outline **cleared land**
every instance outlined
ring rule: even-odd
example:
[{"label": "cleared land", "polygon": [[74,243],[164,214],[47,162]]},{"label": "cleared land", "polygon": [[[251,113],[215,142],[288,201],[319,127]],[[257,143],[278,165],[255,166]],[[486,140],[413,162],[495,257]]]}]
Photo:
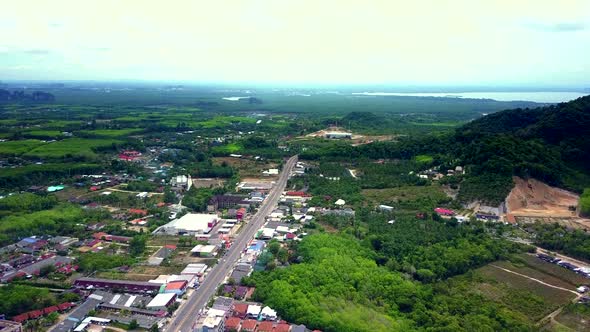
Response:
[{"label": "cleared land", "polygon": [[571,211],[570,207],[577,206],[579,198],[577,194],[565,190],[550,186],[544,183],[534,179],[523,179],[519,177],[513,177],[515,185],[506,200],[508,212],[516,216],[562,217],[575,217],[575,211]]}]

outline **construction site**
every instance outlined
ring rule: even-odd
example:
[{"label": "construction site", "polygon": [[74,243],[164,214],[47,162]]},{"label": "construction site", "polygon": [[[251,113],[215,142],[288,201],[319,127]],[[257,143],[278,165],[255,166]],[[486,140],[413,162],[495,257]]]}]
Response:
[{"label": "construction site", "polygon": [[590,230],[590,219],[583,218],[579,217],[577,210],[579,195],[569,191],[550,186],[540,181],[533,179],[525,179],[518,177],[513,177],[515,185],[506,200],[507,220],[513,219],[518,223],[524,224],[537,222],[554,223],[558,223],[573,229],[583,229]]}]

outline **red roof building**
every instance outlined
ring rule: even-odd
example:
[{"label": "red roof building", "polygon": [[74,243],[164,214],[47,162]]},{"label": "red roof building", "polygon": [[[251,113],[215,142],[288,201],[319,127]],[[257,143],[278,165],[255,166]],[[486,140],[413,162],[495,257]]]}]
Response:
[{"label": "red roof building", "polygon": [[29,319],[34,319],[39,317],[43,315],[43,311],[41,310],[36,310],[28,312],[28,315]]},{"label": "red roof building", "polygon": [[235,303],[233,306],[233,315],[238,317],[243,318],[246,316],[248,307],[248,304],[240,303]]},{"label": "red roof building", "polygon": [[242,322],[242,330],[240,331],[253,332],[256,330],[257,322],[257,321],[252,319],[248,319]]},{"label": "red roof building", "polygon": [[49,306],[51,307],[47,307],[43,309],[43,312],[45,315],[50,314],[50,313],[59,311],[59,310],[58,306]]},{"label": "red roof building", "polygon": [[144,209],[136,209],[132,208],[128,210],[130,212],[128,213],[139,215],[146,216],[148,213],[148,211]]},{"label": "red roof building", "polygon": [[435,208],[434,210],[437,214],[445,216],[452,216],[456,213],[453,210],[441,208]]},{"label": "red roof building", "polygon": [[305,192],[299,191],[288,191],[286,194],[286,196],[301,197],[311,197],[311,195]]},{"label": "red roof building", "polygon": [[177,246],[172,244],[167,244],[169,245],[165,245],[164,247],[172,250],[176,250],[177,248]]},{"label": "red roof building", "polygon": [[189,283],[185,280],[176,280],[178,281],[173,281],[166,284],[165,288],[165,292],[184,291],[186,288],[188,284]]},{"label": "red roof building", "polygon": [[227,319],[225,323],[225,331],[240,331],[240,327],[241,319],[238,317],[231,317]]},{"label": "red roof building", "polygon": [[258,326],[257,332],[273,332],[273,322],[267,321],[263,321]]},{"label": "red roof building", "polygon": [[100,240],[106,240],[109,235],[110,234],[108,234],[104,232],[97,232],[92,235],[95,239]]},{"label": "red roof building", "polygon": [[25,313],[12,317],[12,320],[16,322],[21,323],[25,321],[29,318],[28,313]]},{"label": "red roof building", "polygon": [[281,324],[277,324],[274,329],[274,332],[290,332],[291,330],[291,325],[289,324],[283,323],[279,323]]},{"label": "red roof building", "polygon": [[68,309],[74,306],[74,304],[69,302],[64,302],[66,303],[62,303],[57,306],[60,311],[63,311]]}]

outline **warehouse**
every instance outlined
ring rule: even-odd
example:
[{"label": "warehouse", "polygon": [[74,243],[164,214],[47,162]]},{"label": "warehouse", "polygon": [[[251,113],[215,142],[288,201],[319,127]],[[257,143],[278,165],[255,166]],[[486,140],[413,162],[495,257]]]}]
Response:
[{"label": "warehouse", "polygon": [[172,221],[167,224],[160,227],[154,231],[154,234],[194,234],[209,233],[213,227],[218,223],[218,216],[214,214],[186,214],[180,218]]}]

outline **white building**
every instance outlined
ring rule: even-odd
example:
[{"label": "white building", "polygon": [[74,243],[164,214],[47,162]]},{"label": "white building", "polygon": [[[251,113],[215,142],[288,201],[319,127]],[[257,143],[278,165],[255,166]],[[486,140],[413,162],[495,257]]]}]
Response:
[{"label": "white building", "polygon": [[155,296],[146,306],[147,309],[154,310],[164,310],[170,305],[173,303],[176,297],[176,294],[172,293],[163,293]]},{"label": "white building", "polygon": [[206,264],[198,263],[191,263],[186,266],[185,269],[180,272],[181,275],[190,275],[201,276],[205,273],[208,268]]},{"label": "white building", "polygon": [[218,216],[213,214],[186,214],[180,218],[176,219],[165,225],[157,229],[154,233],[179,234],[188,234],[209,233],[213,227],[217,224]]}]

